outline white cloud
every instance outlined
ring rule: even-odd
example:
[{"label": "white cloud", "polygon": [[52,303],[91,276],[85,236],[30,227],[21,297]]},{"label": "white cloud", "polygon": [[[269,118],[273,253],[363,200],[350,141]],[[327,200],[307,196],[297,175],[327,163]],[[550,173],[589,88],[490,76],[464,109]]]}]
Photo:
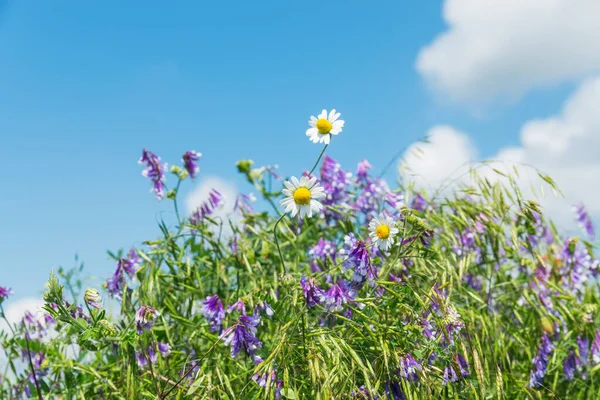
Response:
[{"label": "white cloud", "polygon": [[429,190],[437,190],[447,179],[450,175],[455,176],[459,175],[467,169],[469,162],[477,160],[477,152],[467,135],[449,126],[435,126],[427,133],[428,143],[416,143],[410,146],[406,151],[401,164],[402,174],[404,178],[414,182],[417,187]]},{"label": "white cloud", "polygon": [[[554,197],[550,194],[541,199],[546,211],[563,226],[569,226],[572,219],[570,205],[582,200],[591,214],[600,217],[600,114],[597,110],[600,103],[600,77],[584,81],[576,91],[565,103],[560,113],[549,118],[530,121],[523,125],[520,134],[520,146],[502,149],[490,159],[502,162],[506,165],[517,164],[528,164],[551,176],[563,191],[567,200]],[[413,156],[414,148],[408,150],[404,158],[410,169],[421,174],[423,178],[413,179],[417,186],[431,189],[457,175],[455,171],[458,166],[476,153],[471,142],[467,136],[449,127],[435,127],[429,132],[432,136],[431,143],[420,146],[423,151],[419,160]],[[534,179],[534,174],[530,173],[521,176],[520,184],[527,188]],[[414,178],[401,168],[400,173],[407,180]]]},{"label": "white cloud", "polygon": [[215,219],[223,221],[223,234],[226,236],[230,234],[231,230],[227,222],[228,217],[235,221],[236,215],[232,214],[238,192],[235,185],[228,181],[218,177],[206,177],[200,180],[196,187],[186,198],[186,205],[187,211],[190,215],[207,200],[212,189],[217,190],[224,198],[224,204],[212,215]]},{"label": "white cloud", "polygon": [[498,95],[519,96],[533,87],[578,79],[600,71],[600,24],[597,19],[600,14],[600,0],[445,0],[443,14],[449,28],[431,43],[422,49],[416,61],[416,68],[432,87],[456,100],[489,100]]},{"label": "white cloud", "polygon": [[[7,319],[11,324],[14,324],[20,322],[27,311],[28,311],[41,321],[43,321],[45,311],[42,310],[42,306],[46,303],[40,298],[29,297],[25,297],[13,301],[9,300],[3,304],[4,311]],[[6,323],[4,320],[0,320],[0,330],[9,331]]]}]

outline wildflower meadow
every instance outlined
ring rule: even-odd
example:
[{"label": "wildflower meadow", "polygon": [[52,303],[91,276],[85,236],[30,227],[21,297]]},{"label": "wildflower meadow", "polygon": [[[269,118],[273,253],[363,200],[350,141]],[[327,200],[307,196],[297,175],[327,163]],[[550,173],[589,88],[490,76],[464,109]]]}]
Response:
[{"label": "wildflower meadow", "polygon": [[[177,220],[173,225],[160,220],[141,247],[110,250],[115,270],[100,287],[82,285],[82,269],[49,271],[43,316],[27,313],[18,324],[6,322],[1,332],[0,399],[479,399],[591,399],[600,396],[600,309],[598,305],[598,276],[600,263],[595,254],[593,225],[582,203],[572,209],[581,229],[578,236],[567,236],[547,218],[537,200],[525,196],[518,179],[521,168],[499,169],[485,163],[470,168],[468,184],[448,182],[444,187],[428,193],[414,189],[409,182],[385,182],[366,159],[355,166],[341,165],[326,153],[346,124],[337,110],[325,110],[308,120],[307,139],[314,143],[314,153],[306,161],[306,170],[289,177],[280,176],[275,166],[256,166],[250,159],[237,162],[237,170],[248,180],[247,193],[231,199],[214,189],[191,216],[179,211],[179,190],[201,176],[202,153],[187,150],[172,164],[156,155],[161,149],[143,149],[139,164],[156,200],[171,203]],[[537,186],[561,195],[552,178],[539,172]],[[14,293],[0,285],[0,317],[7,320],[1,304]],[[219,212],[225,201],[235,203],[232,214],[224,215]]]}]

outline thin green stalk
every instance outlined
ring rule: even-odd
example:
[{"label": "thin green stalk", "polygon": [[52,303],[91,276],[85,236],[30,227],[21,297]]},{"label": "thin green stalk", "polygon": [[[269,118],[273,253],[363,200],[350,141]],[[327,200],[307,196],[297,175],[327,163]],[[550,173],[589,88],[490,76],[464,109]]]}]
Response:
[{"label": "thin green stalk", "polygon": [[326,144],[322,150],[317,160],[311,170],[310,169],[309,175],[311,175],[317,166],[320,160],[328,146],[328,144]]},{"label": "thin green stalk", "polygon": [[285,265],[284,261],[280,247],[277,234],[277,228],[278,224],[282,221],[286,214],[283,214],[276,222],[274,226],[273,231],[276,247],[277,247],[280,259],[281,265],[282,268],[281,273],[285,273]]},{"label": "thin green stalk", "polygon": [[35,369],[31,358],[30,346],[29,345],[29,340],[27,336],[27,333],[25,333],[25,337],[27,350],[27,353],[29,364],[36,389],[38,397],[39,400],[43,400],[39,383],[37,378],[36,375]]}]

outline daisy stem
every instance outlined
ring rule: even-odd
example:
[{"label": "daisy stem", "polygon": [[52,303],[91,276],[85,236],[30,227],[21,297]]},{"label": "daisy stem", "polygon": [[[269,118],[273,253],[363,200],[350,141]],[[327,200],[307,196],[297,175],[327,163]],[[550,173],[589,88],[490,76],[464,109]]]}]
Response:
[{"label": "daisy stem", "polygon": [[286,214],[283,214],[276,222],[273,229],[274,237],[276,246],[278,250],[279,255],[281,264],[281,273],[285,273],[285,265],[280,247],[277,234],[277,228],[278,224],[282,221]]},{"label": "daisy stem", "polygon": [[324,153],[328,146],[328,144],[326,144],[322,150],[316,162],[310,171],[308,175],[311,175],[313,171],[314,171],[322,157]]}]

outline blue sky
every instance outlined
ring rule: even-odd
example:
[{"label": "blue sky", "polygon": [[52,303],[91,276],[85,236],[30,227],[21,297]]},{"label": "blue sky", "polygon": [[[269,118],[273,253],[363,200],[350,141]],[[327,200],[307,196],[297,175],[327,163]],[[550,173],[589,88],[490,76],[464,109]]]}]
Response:
[{"label": "blue sky", "polygon": [[258,165],[279,164],[283,175],[298,174],[312,165],[319,149],[305,138],[308,117],[324,108],[337,108],[347,126],[327,152],[351,170],[363,157],[380,169],[394,154],[426,135],[433,125],[448,124],[469,134],[481,157],[490,157],[503,147],[518,145],[521,126],[531,118],[544,118],[558,112],[576,85],[571,81],[558,81],[536,88],[510,101],[495,100],[494,107],[456,104],[434,90],[414,66],[420,50],[448,28],[442,17],[442,1],[380,1],[376,7],[361,1],[311,1],[213,2],[83,1],[66,0],[53,2],[0,2],[0,178],[4,186],[0,193],[0,285],[12,287],[16,298],[39,295],[52,267],[72,266],[75,253],[84,262],[92,284],[99,285],[115,269],[105,251],[134,246],[157,235],[156,219],[162,211],[171,212],[170,205],[155,200],[137,162],[143,147],[148,147],[169,163],[178,162],[183,152],[192,149],[202,152],[201,176],[218,176],[232,182],[242,191],[251,189],[236,174],[235,161],[251,157]]}]

